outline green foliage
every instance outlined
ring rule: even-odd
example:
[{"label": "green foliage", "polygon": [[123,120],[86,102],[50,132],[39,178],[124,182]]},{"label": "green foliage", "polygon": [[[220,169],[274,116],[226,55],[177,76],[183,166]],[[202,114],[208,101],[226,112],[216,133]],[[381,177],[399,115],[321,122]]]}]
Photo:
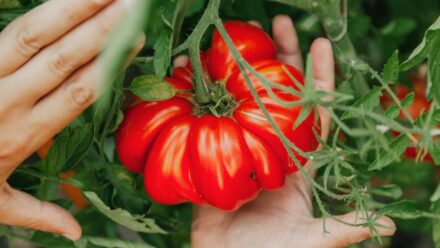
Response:
[{"label": "green foliage", "polygon": [[121,209],[111,209],[103,203],[97,195],[93,192],[84,192],[85,195],[90,201],[99,211],[112,220],[135,231],[139,232],[152,233],[167,233],[156,224],[154,219],[149,218],[145,218],[144,216],[130,214],[128,211]]},{"label": "green foliage", "polygon": [[381,155],[373,162],[369,168],[371,170],[379,170],[389,165],[394,161],[398,161],[408,146],[409,144],[409,138],[405,135],[400,135],[400,136],[396,138],[390,143],[389,148],[388,150],[383,151]]},{"label": "green foliage", "polygon": [[94,135],[94,130],[92,124],[88,124],[77,128],[67,128],[58,135],[52,148],[45,159],[41,163],[39,167],[42,172],[55,177],[58,173],[72,170],[82,159],[92,146]]},{"label": "green foliage", "polygon": [[392,217],[396,218],[407,219],[414,219],[422,217],[425,215],[425,211],[420,208],[416,202],[405,200],[397,202],[388,204],[382,208],[380,209],[379,213]]},{"label": "green foliage", "polygon": [[383,80],[386,83],[393,83],[397,81],[398,80],[399,72],[399,66],[398,51],[395,51],[385,64],[384,67],[382,74]]},{"label": "green foliage", "polygon": [[152,101],[165,100],[170,98],[174,96],[176,92],[174,88],[165,80],[161,78],[154,75],[145,75],[147,76],[142,76],[135,78],[131,84],[130,89],[131,92],[139,97],[145,101]]},{"label": "green foliage", "polygon": [[425,35],[421,43],[416,47],[407,60],[403,62],[401,66],[402,70],[407,70],[422,62],[423,60],[427,59],[428,65],[428,95],[432,94],[433,97],[438,103],[440,99],[440,87],[438,82],[440,82],[440,73],[438,69],[439,68],[440,54],[438,47],[440,46],[440,16],[428,29],[425,33]]},{"label": "green foliage", "polygon": [[20,2],[17,0],[0,0],[0,10],[3,9],[7,9],[20,7]]},{"label": "green foliage", "polygon": [[[353,105],[356,109],[360,109],[364,111],[361,112],[368,112],[372,111],[377,107],[380,105],[380,100],[381,94],[382,96],[381,90],[379,87],[375,87],[364,96],[355,102]],[[344,120],[351,118],[357,117],[359,112],[355,112],[351,111],[353,112],[347,112],[342,115],[341,119]]]}]

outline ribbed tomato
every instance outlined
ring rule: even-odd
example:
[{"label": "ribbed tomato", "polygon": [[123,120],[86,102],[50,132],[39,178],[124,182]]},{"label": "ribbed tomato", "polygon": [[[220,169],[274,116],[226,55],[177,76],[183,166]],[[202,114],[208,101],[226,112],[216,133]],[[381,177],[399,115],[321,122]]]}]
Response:
[{"label": "ribbed tomato", "polygon": [[[121,161],[128,169],[139,173],[143,172],[146,191],[157,202],[165,204],[175,204],[189,201],[199,204],[209,204],[224,210],[233,210],[256,197],[261,189],[273,190],[281,187],[284,183],[285,175],[296,171],[297,167],[289,156],[284,146],[248,89],[244,78],[237,69],[224,76],[222,81],[217,80],[215,88],[223,88],[225,101],[220,103],[228,106],[221,112],[210,112],[209,108],[196,102],[195,98],[187,95],[179,95],[164,101],[139,103],[128,110],[123,121],[116,134],[116,149]],[[251,82],[261,100],[274,121],[286,137],[304,152],[314,151],[318,144],[313,130],[319,131],[312,113],[295,129],[294,124],[301,110],[301,106],[287,107],[272,99],[259,80],[250,74]],[[250,63],[253,68],[270,81],[285,86],[298,89],[286,70],[302,84],[303,78],[300,72],[294,68],[274,60],[262,60]],[[176,88],[188,90],[192,84],[192,70],[190,66],[184,68],[176,68],[171,77],[164,78]],[[280,98],[287,101],[299,100],[298,96],[273,88],[274,93]],[[297,154],[296,157],[303,166],[306,159]],[[249,52],[244,47],[241,51],[244,55]],[[232,36],[237,46],[241,45]],[[209,69],[210,61],[208,57],[207,65]]]}]

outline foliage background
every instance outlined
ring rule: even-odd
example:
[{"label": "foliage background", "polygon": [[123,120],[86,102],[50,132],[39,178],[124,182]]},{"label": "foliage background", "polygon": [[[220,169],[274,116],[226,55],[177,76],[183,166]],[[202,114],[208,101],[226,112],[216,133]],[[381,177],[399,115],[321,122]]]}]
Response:
[{"label": "foliage background", "polygon": [[[181,43],[193,30],[206,8],[207,0],[193,0],[184,15],[182,29],[177,32],[163,20],[172,20],[179,2],[169,1],[154,1],[149,7],[151,13],[144,18],[149,20],[145,30],[149,41],[139,56],[123,75],[117,80],[107,98],[90,108],[57,137],[54,147],[44,161],[34,157],[25,162],[9,180],[10,184],[17,188],[72,209],[84,230],[84,239],[75,243],[46,233],[27,231],[9,227],[0,227],[0,232],[10,243],[17,239],[30,240],[33,244],[44,247],[190,247],[189,238],[191,218],[191,206],[187,204],[176,206],[161,206],[151,201],[143,191],[142,178],[128,172],[120,166],[114,152],[113,132],[121,120],[123,101],[122,85],[127,85],[134,76],[142,74],[157,74],[162,76],[170,71],[170,46]],[[348,33],[360,59],[379,71],[396,49],[401,60],[405,60],[422,40],[426,30],[439,16],[440,4],[439,0],[422,0],[418,1],[404,0],[360,0],[347,2],[347,21]],[[376,241],[368,241],[352,247],[440,247],[440,223],[430,218],[416,218],[418,210],[440,215],[440,204],[430,199],[440,181],[440,172],[434,165],[419,163],[410,160],[396,161],[379,172],[366,172],[358,168],[357,174],[366,181],[390,182],[395,186],[387,192],[394,197],[374,196],[376,201],[386,203],[398,198],[417,200],[417,211],[406,211],[408,218],[395,218],[399,230],[393,238],[383,240],[381,245]],[[301,47],[304,57],[315,38],[326,35],[319,16],[294,7],[289,7],[284,4],[261,0],[222,0],[220,10],[221,19],[258,20],[266,31],[271,32],[271,20],[277,13],[291,16],[296,26],[301,43]],[[37,0],[0,0],[0,29],[19,15],[28,11],[43,1]],[[80,187],[92,203],[90,208],[78,209],[72,208],[72,202],[59,193],[59,182],[66,182]],[[334,212],[344,211],[346,205],[329,198],[326,202]],[[411,87],[409,77],[416,69],[400,73],[399,81]],[[58,178],[58,173],[74,170],[78,173],[71,179]],[[338,86],[342,87],[346,76],[339,69]],[[208,33],[201,42],[202,49],[207,47],[210,41]],[[122,223],[138,232],[127,231],[115,222]],[[377,85],[376,80],[366,77],[370,86]],[[113,39],[109,46],[122,43]],[[110,79],[115,70],[108,69]],[[116,65],[104,65],[111,69]],[[103,56],[113,56],[109,53]]]}]

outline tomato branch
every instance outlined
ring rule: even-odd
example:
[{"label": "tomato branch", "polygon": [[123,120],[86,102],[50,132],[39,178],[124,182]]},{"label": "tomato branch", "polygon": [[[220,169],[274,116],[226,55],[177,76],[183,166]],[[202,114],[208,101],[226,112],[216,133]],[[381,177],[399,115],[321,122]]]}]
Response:
[{"label": "tomato branch", "polygon": [[194,70],[195,78],[195,91],[197,95],[198,101],[201,103],[207,103],[211,101],[208,87],[208,83],[204,75],[203,70],[201,63],[200,56],[200,43],[205,33],[209,26],[213,24],[218,17],[218,12],[220,4],[220,0],[211,0],[194,30],[187,39],[179,46],[173,50],[172,55],[176,55],[186,50],[189,50],[189,54],[191,59]]}]

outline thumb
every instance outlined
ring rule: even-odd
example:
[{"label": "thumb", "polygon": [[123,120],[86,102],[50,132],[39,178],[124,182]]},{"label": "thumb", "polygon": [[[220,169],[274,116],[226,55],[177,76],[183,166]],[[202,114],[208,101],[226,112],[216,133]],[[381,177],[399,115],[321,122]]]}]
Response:
[{"label": "thumb", "polygon": [[[329,233],[323,234],[316,247],[333,247],[331,248],[346,247],[350,245],[358,243],[373,236],[368,227],[358,226],[352,226],[339,222],[335,220],[326,220],[326,228]],[[374,235],[383,236],[392,236],[395,231],[395,223],[388,217],[384,216],[376,219],[376,227],[377,233]],[[338,217],[338,219],[348,223],[359,224],[365,222],[365,215],[361,213],[352,212]],[[320,219],[318,224],[322,227],[322,219]]]},{"label": "thumb", "polygon": [[72,240],[76,240],[80,239],[82,230],[80,226],[68,211],[52,203],[40,201],[30,195],[12,188],[7,184],[0,185],[0,223],[6,225],[19,226],[62,235]]}]

